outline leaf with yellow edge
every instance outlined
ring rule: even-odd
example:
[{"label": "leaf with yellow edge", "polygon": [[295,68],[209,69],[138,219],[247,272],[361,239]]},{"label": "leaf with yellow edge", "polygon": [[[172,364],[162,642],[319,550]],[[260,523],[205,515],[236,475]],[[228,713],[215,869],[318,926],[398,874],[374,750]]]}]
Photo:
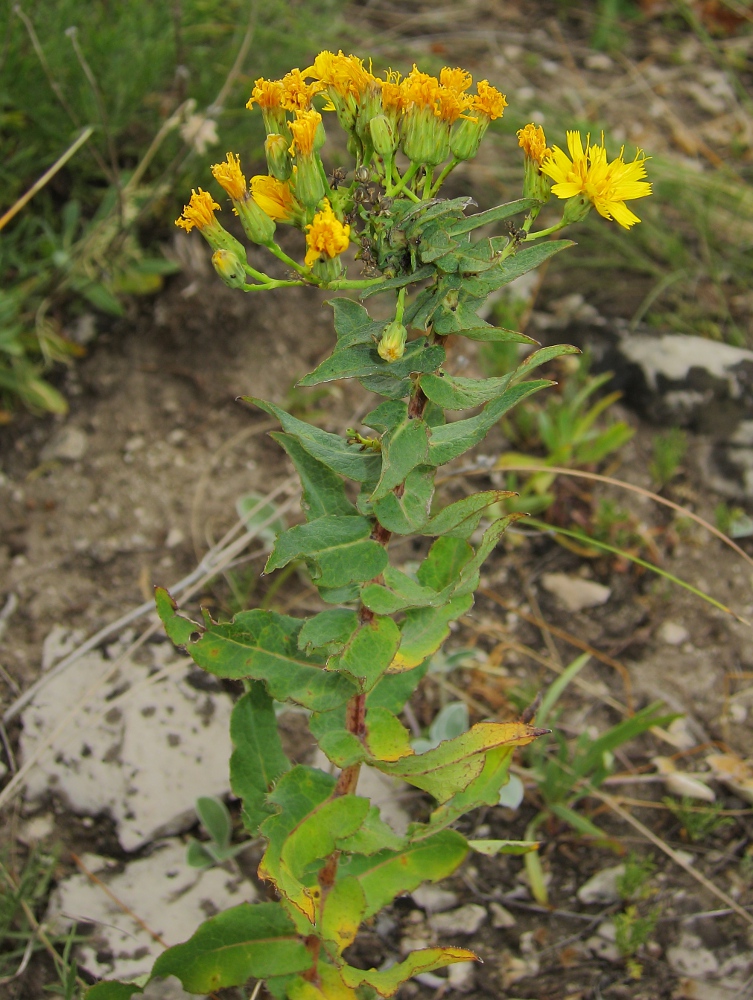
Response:
[{"label": "leaf with yellow edge", "polygon": [[470,730],[453,739],[442,742],[434,749],[392,762],[374,762],[373,766],[386,773],[397,776],[433,795],[440,804],[445,803],[458,793],[463,791],[483,772],[488,752],[503,747],[510,748],[527,745],[544,732],[525,723],[517,722],[500,724],[487,722],[474,725]]},{"label": "leaf with yellow edge", "polygon": [[336,882],[324,899],[318,927],[325,946],[330,942],[333,947],[335,956],[339,957],[345,949],[354,941],[366,909],[366,900],[363,889],[355,877],[349,876]]},{"label": "leaf with yellow edge", "polygon": [[410,733],[393,713],[384,708],[374,707],[367,710],[365,743],[371,757],[377,761],[393,762],[414,754],[414,751],[410,744]]},{"label": "leaf with yellow edge", "polygon": [[453,947],[417,950],[412,953],[403,962],[396,964],[385,970],[361,970],[345,965],[341,970],[341,974],[346,984],[354,988],[363,985],[372,986],[383,997],[390,997],[396,992],[400,985],[417,974],[424,973],[455,963],[467,961],[480,961],[477,955],[469,950]]},{"label": "leaf with yellow edge", "polygon": [[392,673],[413,669],[436,651],[448,636],[450,629],[450,623],[466,613],[473,606],[473,596],[469,594],[456,597],[440,608],[427,607],[408,610],[401,628],[402,636],[400,646],[389,668]]},{"label": "leaf with yellow edge", "polygon": [[318,986],[298,976],[287,987],[287,997],[291,1000],[358,1000],[358,996],[353,989],[343,981],[340,971],[336,967],[320,963],[317,971],[319,980]]}]

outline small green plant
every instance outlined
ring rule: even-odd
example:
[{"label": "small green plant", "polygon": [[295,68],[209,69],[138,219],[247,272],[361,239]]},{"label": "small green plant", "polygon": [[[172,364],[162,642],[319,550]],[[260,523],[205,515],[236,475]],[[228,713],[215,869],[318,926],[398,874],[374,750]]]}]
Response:
[{"label": "small green plant", "polygon": [[198,797],[195,806],[197,815],[209,839],[205,841],[198,841],[192,838],[188,841],[187,856],[187,863],[193,867],[204,869],[223,863],[235,857],[249,846],[250,841],[246,840],[238,844],[231,844],[232,832],[232,818],[224,802],[216,797]]},{"label": "small green plant", "polygon": [[[273,438],[285,450],[301,479],[303,521],[278,531],[265,573],[304,565],[323,605],[319,612],[303,619],[262,608],[241,611],[231,622],[215,622],[205,610],[200,624],[183,615],[165,589],[155,592],[158,611],[169,637],[210,674],[242,682],[245,690],[232,712],[230,778],[248,833],[265,844],[258,875],[269,884],[276,901],[239,905],[205,921],[188,941],[165,950],[139,983],[99,983],[87,993],[89,1000],[126,1000],[154,977],[176,976],[188,992],[205,994],[260,979],[278,1000],[368,1000],[391,996],[413,975],[477,957],[461,947],[421,948],[390,967],[362,969],[350,963],[347,951],[362,925],[401,894],[455,872],[470,852],[531,854],[535,841],[468,840],[453,826],[466,812],[499,803],[515,749],[536,742],[547,730],[526,720],[473,724],[456,708],[444,710],[438,746],[416,750],[399,714],[458,619],[471,609],[483,566],[519,514],[492,509],[508,495],[496,488],[438,507],[433,504],[437,470],[472,449],[517,403],[552,383],[530,377],[540,365],[576,350],[562,344],[535,351],[502,378],[468,379],[450,373],[448,335],[484,342],[532,343],[527,336],[491,326],[477,315],[487,296],[571,245],[548,237],[586,216],[592,206],[627,229],[638,220],[624,200],[649,193],[642,154],[629,164],[570,132],[568,149],[549,151],[542,129],[531,124],[518,132],[525,172],[521,199],[470,215],[470,198],[439,198],[443,182],[458,164],[475,156],[489,123],[502,115],[507,100],[485,80],[475,85],[464,69],[445,67],[438,79],[415,69],[403,81],[391,70],[380,80],[357,57],[323,51],[303,74],[296,69],[277,82],[258,78],[251,97],[265,119],[268,174],[246,179],[235,152],[212,168],[253,247],[253,256],[216,218],[221,205],[204,189],[195,190],[177,225],[200,231],[211,247],[214,270],[229,287],[252,294],[298,286],[389,296],[389,319],[376,319],[352,297],[332,298],[336,343],[332,353],[298,383],[304,387],[350,377],[385,398],[355,427],[331,433],[260,398],[246,401],[280,421]],[[357,787],[362,766],[399,778],[435,799],[430,816],[398,835]],[[339,775],[290,762],[283,751],[274,709],[282,702],[307,710],[310,731]],[[649,709],[568,756],[579,777],[606,775],[608,750],[661,719]],[[351,180],[342,170],[328,173],[319,155],[326,135],[316,100],[335,112],[355,161]],[[227,817],[215,802],[199,806],[212,838],[207,856],[231,849]],[[392,562],[388,547],[393,535],[429,538],[418,565]],[[277,224],[292,224],[306,238],[297,259],[283,250],[275,238]],[[369,275],[349,280],[342,257],[352,242],[359,244]],[[533,225],[551,193],[565,202],[561,216],[539,230]],[[290,269],[286,278],[273,278],[262,269],[268,253]],[[479,229],[502,224],[502,235],[473,239]],[[448,422],[445,411],[470,410],[477,414]],[[409,301],[408,288],[420,283],[422,289]]]},{"label": "small green plant", "polygon": [[715,522],[718,529],[731,538],[743,538],[753,536],[753,520],[741,507],[731,507],[724,502],[720,502],[715,509]]},{"label": "small green plant", "polygon": [[629,975],[634,979],[640,979],[643,971],[641,963],[637,961],[634,956],[649,940],[655,929],[660,910],[655,908],[645,915],[641,916],[637,906],[631,905],[615,916],[614,921],[616,934],[615,943],[622,956],[626,959],[626,963]]},{"label": "small green plant", "polygon": [[649,468],[652,479],[660,488],[664,488],[673,479],[679,474],[688,449],[688,441],[686,433],[678,428],[671,428],[667,431],[656,435],[652,443],[652,450],[653,456]]},{"label": "small green plant", "polygon": [[685,796],[679,803],[676,799],[666,797],[662,800],[681,825],[682,833],[691,843],[697,843],[702,841],[716,833],[720,830],[735,823],[732,818],[720,815],[723,807],[720,803],[700,804],[694,799]]},{"label": "small green plant", "polygon": [[624,871],[617,879],[617,890],[622,900],[629,901],[636,901],[646,899],[650,894],[649,880],[656,870],[656,866],[651,856],[640,856],[631,851],[624,864]]}]

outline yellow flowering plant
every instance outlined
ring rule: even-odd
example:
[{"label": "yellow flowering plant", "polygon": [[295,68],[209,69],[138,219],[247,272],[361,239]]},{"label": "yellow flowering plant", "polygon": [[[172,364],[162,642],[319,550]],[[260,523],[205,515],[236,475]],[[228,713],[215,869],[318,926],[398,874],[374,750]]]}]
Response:
[{"label": "yellow flowering plant", "polygon": [[[256,80],[248,106],[261,110],[267,130],[268,174],[247,178],[233,152],[211,172],[233,206],[255,255],[270,253],[290,269],[286,278],[272,278],[217,218],[222,205],[201,188],[193,193],[176,224],[207,239],[217,275],[231,287],[252,293],[305,285],[386,297],[395,304],[388,319],[374,319],[354,296],[332,298],[336,339],[332,353],[298,383],[304,387],[350,377],[384,398],[355,428],[329,433],[260,398],[247,400],[281,423],[273,435],[301,477],[303,521],[278,534],[264,571],[270,573],[296,562],[306,566],[321,600],[321,611],[305,619],[256,608],[241,612],[231,622],[191,621],[160,588],[156,605],[169,637],[209,673],[243,682],[245,692],[232,711],[230,779],[247,831],[265,844],[258,875],[270,886],[266,903],[244,903],[209,918],[189,940],[160,954],[150,976],[136,983],[101,983],[89,989],[88,1000],[123,1000],[142,992],[148,978],[175,975],[188,992],[203,994],[261,979],[279,1000],[369,1000],[390,996],[413,975],[477,957],[464,947],[426,947],[379,969],[352,966],[347,953],[361,926],[401,894],[453,873],[470,852],[520,854],[537,850],[536,842],[467,839],[454,826],[470,809],[498,805],[514,751],[548,732],[532,725],[532,712],[509,722],[483,721],[436,747],[417,752],[399,715],[455,622],[472,607],[481,569],[519,513],[500,515],[507,492],[488,489],[442,507],[433,502],[438,469],[472,449],[514,405],[553,383],[531,376],[540,365],[576,349],[563,344],[531,351],[515,371],[494,379],[455,377],[447,361],[449,336],[536,347],[529,337],[491,325],[477,314],[489,295],[571,244],[548,236],[582,217],[592,208],[627,229],[639,220],[625,204],[650,193],[643,154],[609,160],[605,147],[570,131],[565,152],[532,123],[518,132],[525,173],[521,198],[474,214],[470,197],[443,198],[439,191],[454,167],[475,154],[491,122],[501,117],[507,102],[500,90],[460,68],[445,67],[437,78],[414,67],[405,78],[389,69],[380,78],[357,56],[322,51],[310,66],[276,81]],[[432,808],[403,834],[393,830],[357,786],[363,766],[403,780],[431,797]],[[308,712],[310,731],[337,774],[289,762],[277,732],[275,703],[289,703]],[[354,171],[326,172],[321,156],[328,112],[345,131]],[[413,535],[429,539],[417,570],[391,560],[389,540]],[[302,234],[298,260],[276,243],[277,225],[290,225]],[[534,222],[551,195],[565,203],[559,221],[534,232]],[[502,233],[474,240],[475,231],[497,225]],[[347,277],[358,257],[364,266],[360,277]],[[446,410],[478,412],[447,421]]]}]

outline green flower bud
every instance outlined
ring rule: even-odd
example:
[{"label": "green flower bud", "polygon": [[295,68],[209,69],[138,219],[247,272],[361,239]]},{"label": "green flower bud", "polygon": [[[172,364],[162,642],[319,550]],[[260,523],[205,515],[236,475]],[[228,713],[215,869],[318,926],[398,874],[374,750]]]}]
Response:
[{"label": "green flower bud", "polygon": [[211,260],[218,275],[229,288],[243,289],[246,283],[246,274],[240,259],[234,252],[224,249],[218,249],[213,254]]},{"label": "green flower bud", "polygon": [[335,280],[342,276],[343,270],[342,264],[340,256],[330,258],[325,256],[315,260],[311,266],[312,274],[322,281],[327,282]]},{"label": "green flower bud", "polygon": [[448,123],[435,115],[431,108],[414,108],[409,111],[404,120],[404,130],[402,146],[403,151],[411,162],[432,166],[442,163],[448,156],[450,151],[450,128]]},{"label": "green flower bud", "polygon": [[240,201],[234,201],[234,206],[243,227],[245,233],[252,242],[263,245],[269,245],[273,240],[276,228],[276,223],[260,207],[253,198],[249,196]]},{"label": "green flower bud", "polygon": [[407,336],[407,329],[403,324],[396,320],[394,320],[386,327],[378,344],[377,351],[380,357],[389,363],[393,362],[401,358],[404,353]]},{"label": "green flower bud", "polygon": [[279,133],[268,134],[265,144],[265,151],[269,174],[281,181],[288,180],[292,172],[292,160],[289,150],[290,143]]},{"label": "green flower bud", "polygon": [[375,151],[383,158],[388,159],[392,157],[395,151],[397,144],[394,132],[386,116],[381,114],[371,119],[369,126],[372,140]]},{"label": "green flower bud", "polygon": [[488,127],[489,122],[487,116],[479,116],[478,122],[471,119],[462,119],[453,127],[450,138],[450,148],[455,158],[462,161],[471,159],[476,156],[481,142]]},{"label": "green flower bud", "polygon": [[563,223],[567,225],[581,221],[587,216],[591,209],[592,205],[587,195],[581,193],[572,197],[566,201],[563,214]]},{"label": "green flower bud", "polygon": [[296,171],[292,179],[294,193],[298,201],[307,208],[312,208],[317,206],[326,193],[318,158],[316,154],[296,157]]},{"label": "green flower bud", "polygon": [[526,156],[524,166],[524,179],[523,194],[525,198],[532,198],[542,203],[546,203],[549,199],[551,194],[551,183],[548,178],[541,173],[539,165],[536,161]]}]

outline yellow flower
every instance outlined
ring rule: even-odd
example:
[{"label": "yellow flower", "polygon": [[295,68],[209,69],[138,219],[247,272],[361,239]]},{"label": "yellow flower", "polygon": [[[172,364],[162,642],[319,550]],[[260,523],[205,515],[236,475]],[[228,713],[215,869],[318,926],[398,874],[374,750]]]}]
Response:
[{"label": "yellow flower", "polygon": [[640,220],[624,203],[628,201],[651,195],[652,191],[651,184],[646,181],[645,154],[638,150],[633,161],[626,164],[623,158],[624,146],[617,158],[609,162],[603,140],[601,145],[592,145],[588,136],[585,151],[578,131],[569,131],[566,138],[570,157],[556,145],[553,149],[552,155],[544,160],[541,170],[554,181],[552,192],[562,199],[569,199],[579,195],[585,195],[600,214],[607,219],[612,219],[625,228],[629,228]]},{"label": "yellow flower", "polygon": [[364,66],[362,60],[352,55],[345,56],[341,49],[337,54],[324,50],[317,55],[312,66],[304,71],[303,76],[310,76],[328,88],[332,88],[342,97],[349,96],[358,97],[376,79]]},{"label": "yellow flower", "polygon": [[290,150],[291,154],[295,152],[303,156],[311,156],[314,150],[314,143],[318,127],[322,121],[322,117],[315,109],[296,112],[296,119],[288,124],[294,140],[294,144]]},{"label": "yellow flower", "polygon": [[546,144],[546,139],[543,127],[531,123],[516,132],[520,147],[524,150],[525,156],[540,165],[545,157],[552,156],[552,151]]},{"label": "yellow flower", "polygon": [[487,116],[490,121],[494,120],[502,116],[504,109],[507,105],[507,100],[503,94],[485,80],[480,80],[476,84],[477,94],[473,99],[472,106],[473,110]]},{"label": "yellow flower", "polygon": [[305,265],[310,266],[316,262],[322,254],[333,259],[347,249],[349,242],[350,226],[342,224],[335,215],[328,200],[324,199],[325,207],[319,212],[315,214],[311,224],[306,226],[306,235],[307,251],[305,257]]},{"label": "yellow flower", "polygon": [[198,192],[193,189],[189,204],[185,206],[181,215],[175,222],[176,226],[184,229],[188,233],[195,227],[202,229],[210,226],[219,225],[213,211],[221,209],[209,193],[199,188]]},{"label": "yellow flower", "polygon": [[381,85],[382,105],[385,114],[394,122],[404,109],[404,101],[403,92],[400,84],[401,74],[397,71],[387,70],[385,74],[386,80],[380,81]]},{"label": "yellow flower", "polygon": [[211,167],[212,175],[234,201],[243,201],[247,196],[247,189],[246,180],[240,168],[240,160],[238,155],[228,151],[226,155],[226,162],[215,164]]},{"label": "yellow flower", "polygon": [[472,77],[470,73],[459,67],[453,69],[449,67],[445,67],[441,70],[439,81],[441,85],[460,94],[464,93],[470,86],[472,82]]},{"label": "yellow flower", "polygon": [[402,98],[405,105],[414,104],[419,107],[435,109],[440,84],[437,78],[418,70],[417,66],[414,64],[412,71],[401,83]]},{"label": "yellow flower", "polygon": [[263,110],[270,110],[282,107],[283,95],[283,85],[282,81],[270,81],[263,78],[260,78],[255,81],[255,85],[251,96],[246,105],[247,108],[252,109],[255,102]]},{"label": "yellow flower", "polygon": [[317,81],[307,84],[300,70],[296,68],[290,71],[281,81],[282,91],[281,103],[284,108],[293,112],[310,110],[313,97],[323,89],[323,84]]},{"label": "yellow flower", "polygon": [[271,176],[259,175],[252,177],[250,183],[252,195],[254,200],[270,218],[279,221],[290,221],[295,213],[295,204],[292,192],[288,183]]}]

